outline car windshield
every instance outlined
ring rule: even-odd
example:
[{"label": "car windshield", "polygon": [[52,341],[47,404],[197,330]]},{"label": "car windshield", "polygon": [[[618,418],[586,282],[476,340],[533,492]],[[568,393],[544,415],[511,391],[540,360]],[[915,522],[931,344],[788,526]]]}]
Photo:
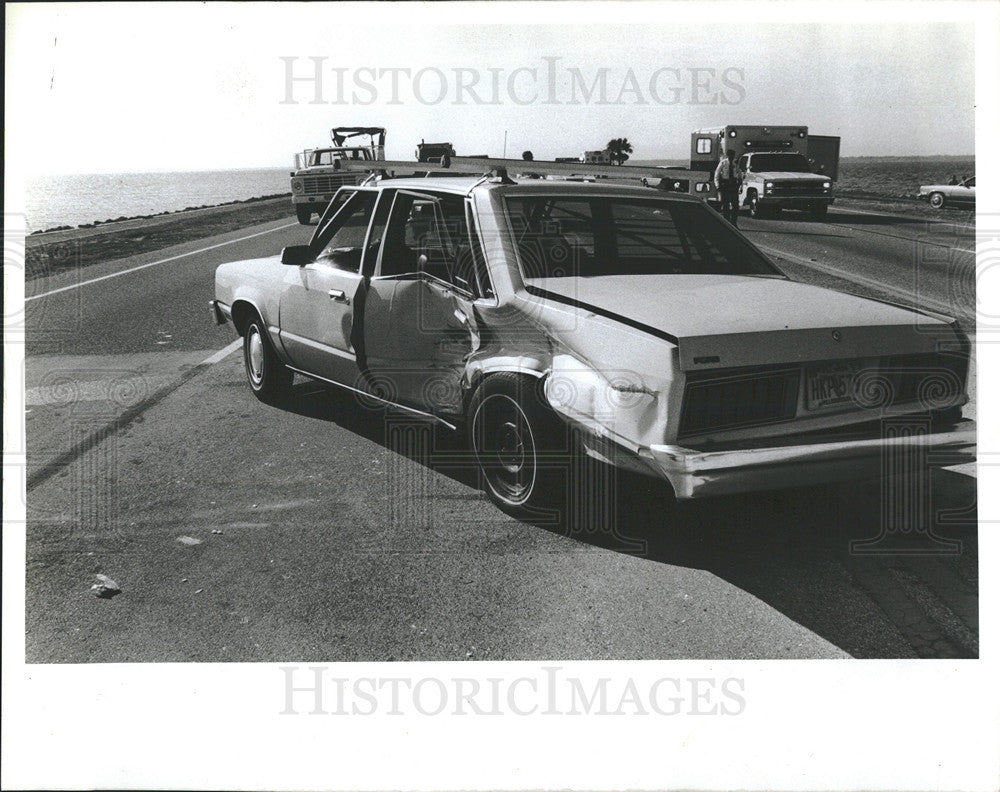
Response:
[{"label": "car windshield", "polygon": [[794,153],[766,153],[753,155],[750,162],[751,169],[758,172],[778,171],[810,173],[811,169],[808,160],[800,154]]},{"label": "car windshield", "polygon": [[520,197],[509,196],[505,199],[508,216],[513,229],[524,279],[649,274],[704,274],[749,275],[783,277],[782,273],[755,249],[715,212],[701,203],[638,198],[548,195]]},{"label": "car windshield", "polygon": [[360,160],[366,160],[370,159],[370,152],[362,148],[356,148],[346,149],[341,149],[313,151],[310,161],[310,165],[316,166],[321,165],[332,165],[335,160],[351,159]]}]

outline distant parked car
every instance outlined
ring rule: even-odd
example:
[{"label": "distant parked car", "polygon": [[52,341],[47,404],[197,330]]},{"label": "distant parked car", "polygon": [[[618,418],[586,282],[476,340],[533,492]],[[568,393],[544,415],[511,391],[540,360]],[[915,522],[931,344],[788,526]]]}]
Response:
[{"label": "distant parked car", "polygon": [[939,185],[921,186],[918,197],[923,200],[928,200],[931,206],[935,208],[942,208],[946,206],[975,206],[975,177],[973,176],[962,181],[955,185]]}]

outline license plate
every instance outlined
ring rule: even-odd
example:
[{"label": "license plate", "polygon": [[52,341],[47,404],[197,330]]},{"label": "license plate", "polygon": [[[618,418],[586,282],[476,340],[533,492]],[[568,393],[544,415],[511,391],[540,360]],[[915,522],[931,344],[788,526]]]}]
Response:
[{"label": "license plate", "polygon": [[858,369],[855,365],[843,364],[825,364],[821,367],[807,369],[806,394],[806,406],[810,411],[834,405],[851,402],[854,398],[855,382]]}]

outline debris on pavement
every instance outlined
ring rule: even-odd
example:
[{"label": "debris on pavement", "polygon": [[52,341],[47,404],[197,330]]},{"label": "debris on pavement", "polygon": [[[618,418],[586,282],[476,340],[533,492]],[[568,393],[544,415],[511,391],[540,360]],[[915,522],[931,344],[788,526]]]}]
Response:
[{"label": "debris on pavement", "polygon": [[122,592],[117,583],[110,578],[102,574],[97,574],[98,583],[90,586],[96,597],[109,599]]},{"label": "debris on pavement", "polygon": [[220,529],[214,529],[210,532],[215,535],[222,535],[224,532]]},{"label": "debris on pavement", "polygon": [[201,540],[193,537],[187,536],[180,536],[175,540],[180,543],[188,546],[192,546],[201,544]]}]

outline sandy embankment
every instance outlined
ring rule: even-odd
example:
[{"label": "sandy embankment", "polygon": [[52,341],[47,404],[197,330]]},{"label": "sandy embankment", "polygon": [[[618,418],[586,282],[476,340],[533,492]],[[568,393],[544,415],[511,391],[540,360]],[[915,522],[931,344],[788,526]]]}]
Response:
[{"label": "sandy embankment", "polygon": [[[102,223],[89,227],[61,230],[28,235],[25,239],[25,278],[29,281],[64,269],[81,267],[100,262],[110,261],[160,249],[176,244],[232,231],[262,223],[286,218],[294,222],[293,206],[289,195],[176,212],[157,216]],[[72,251],[68,255],[67,244],[72,244]]]}]

